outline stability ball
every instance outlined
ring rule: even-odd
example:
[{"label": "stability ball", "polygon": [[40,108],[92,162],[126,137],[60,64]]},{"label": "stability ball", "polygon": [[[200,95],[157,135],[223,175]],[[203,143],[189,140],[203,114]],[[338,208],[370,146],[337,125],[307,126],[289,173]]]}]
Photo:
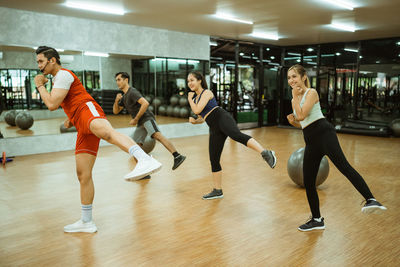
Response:
[{"label": "stability ball", "polygon": [[167,111],[167,106],[165,105],[161,105],[158,110],[159,115],[165,116]]},{"label": "stability ball", "polygon": [[150,95],[147,95],[143,97],[147,100],[145,101],[148,101],[150,103],[152,103],[154,97]]},{"label": "stability ball", "polygon": [[176,95],[172,95],[174,96],[171,96],[170,100],[170,104],[173,106],[178,105],[179,103],[179,97]]},{"label": "stability ball", "polygon": [[[304,187],[303,170],[304,148],[301,148],[292,153],[287,163],[287,169],[289,176],[292,180],[293,182],[302,187]],[[329,172],[329,165],[328,161],[326,157],[323,157],[320,163],[318,174],[317,173],[316,186],[317,186],[321,184],[327,179]]]},{"label": "stability ball", "polygon": [[63,122],[60,126],[60,132],[62,133],[75,132],[77,131],[75,127],[76,126],[69,127],[71,128],[67,128],[63,125],[65,124]]},{"label": "stability ball", "polygon": [[400,119],[396,119],[394,120],[390,123],[390,127],[392,131],[394,136],[399,137],[400,137]]},{"label": "stability ball", "polygon": [[17,114],[15,118],[15,122],[16,126],[17,126],[23,130],[27,130],[28,129],[33,125],[34,121],[33,117],[32,116],[29,112],[25,111],[22,111]]},{"label": "stability ball", "polygon": [[180,117],[183,118],[188,118],[190,113],[189,108],[187,107],[181,107],[180,112]]},{"label": "stability ball", "polygon": [[151,138],[150,136],[146,136],[145,140],[142,146],[142,148],[146,153],[150,153],[154,148],[156,143],[155,139]]},{"label": "stability ball", "polygon": [[5,113],[4,118],[7,124],[11,126],[16,126],[15,120],[16,114],[17,116],[17,111],[15,110],[10,110]]},{"label": "stability ball", "polygon": [[170,105],[170,106],[167,107],[166,114],[168,116],[173,116],[174,107]]},{"label": "stability ball", "polygon": [[154,114],[154,106],[150,105],[148,106],[148,110]]},{"label": "stability ball", "polygon": [[156,97],[152,102],[152,104],[155,108],[156,109],[161,105],[163,101],[162,98],[158,97]]},{"label": "stability ball", "polygon": [[185,107],[189,105],[187,98],[188,97],[183,96],[179,98],[179,104],[181,107]]},{"label": "stability ball", "polygon": [[173,116],[176,117],[180,117],[180,113],[181,107],[179,106],[175,106],[173,109]]}]

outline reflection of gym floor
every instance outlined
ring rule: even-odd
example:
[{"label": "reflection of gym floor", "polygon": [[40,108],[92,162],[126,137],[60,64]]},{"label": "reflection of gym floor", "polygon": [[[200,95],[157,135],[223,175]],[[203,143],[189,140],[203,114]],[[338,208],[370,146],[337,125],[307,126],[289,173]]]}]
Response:
[{"label": "reflection of gym floor", "polygon": [[[33,125],[30,129],[26,130],[22,130],[16,126],[13,127],[4,122],[5,121],[0,122],[0,130],[5,138],[10,137],[16,137],[37,135],[58,134],[60,133],[60,126],[66,118],[53,118],[49,119],[35,120]],[[107,115],[108,119],[114,128],[124,128],[129,127],[130,115]],[[189,121],[186,119],[163,116],[157,116],[156,119],[158,124],[164,124],[185,122]]]},{"label": "reflection of gym floor", "polygon": [[400,138],[385,138],[339,134],[339,138],[345,154],[352,165],[363,175],[374,194],[389,209],[382,215],[368,215],[360,213],[362,197],[341,174],[330,164],[329,178],[319,187],[322,214],[325,218],[326,230],[317,232],[301,233],[296,228],[306,221],[310,213],[304,190],[295,186],[287,175],[286,164],[291,153],[305,144],[300,130],[265,127],[243,132],[253,136],[265,146],[276,150],[278,161],[276,168],[271,170],[258,154],[229,139],[225,143],[221,164],[224,170],[223,185],[225,198],[221,200],[202,200],[201,196],[211,190],[211,173],[208,158],[208,135],[183,138],[175,138],[171,140],[180,152],[187,155],[187,160],[176,170],[172,172],[172,158],[169,152],[158,143],[151,154],[164,165],[159,173],[153,174],[151,179],[137,182],[126,182],[122,178],[135,164],[127,155],[114,146],[101,147],[93,172],[96,193],[93,213],[99,232],[95,234],[63,234],[63,226],[80,218],[79,184],[75,174],[75,160],[73,151],[69,151],[17,157],[4,168],[0,168],[0,238],[1,246],[0,261],[2,266],[187,266],[191,265],[210,266],[397,266],[400,253],[400,211],[398,161],[400,157]]}]

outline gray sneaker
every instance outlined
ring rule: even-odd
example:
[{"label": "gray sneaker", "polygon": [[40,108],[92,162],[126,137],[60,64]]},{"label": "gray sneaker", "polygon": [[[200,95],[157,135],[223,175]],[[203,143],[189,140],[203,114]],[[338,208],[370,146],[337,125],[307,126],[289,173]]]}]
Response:
[{"label": "gray sneaker", "polygon": [[303,231],[321,230],[324,230],[325,228],[324,222],[324,218],[321,218],[319,219],[320,221],[315,220],[317,219],[311,218],[306,223],[298,227],[298,230]]},{"label": "gray sneaker", "polygon": [[375,201],[377,200],[372,198],[365,201],[367,202],[365,204],[362,208],[362,212],[365,213],[378,213],[382,211],[387,209],[387,208],[377,201]]},{"label": "gray sneaker", "polygon": [[271,150],[265,150],[261,152],[261,154],[263,158],[268,164],[271,168],[274,168],[276,166],[277,160],[275,154],[275,152]]},{"label": "gray sneaker", "polygon": [[212,199],[223,198],[223,194],[222,189],[216,189],[214,188],[211,192],[207,194],[202,197],[204,200],[208,200]]}]

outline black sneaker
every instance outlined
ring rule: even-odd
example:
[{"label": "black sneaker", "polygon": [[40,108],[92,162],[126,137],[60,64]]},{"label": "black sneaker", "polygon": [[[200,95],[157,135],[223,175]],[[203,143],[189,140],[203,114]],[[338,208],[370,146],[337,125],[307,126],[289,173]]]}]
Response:
[{"label": "black sneaker", "polygon": [[371,199],[366,200],[366,202],[364,206],[362,208],[362,212],[365,213],[378,213],[382,210],[386,210],[387,208],[377,201],[375,199],[371,198]]},{"label": "black sneaker", "polygon": [[178,156],[174,158],[174,164],[172,168],[172,170],[174,170],[180,166],[184,161],[186,158],[186,156],[182,155],[178,155]]},{"label": "black sneaker", "polygon": [[302,231],[306,231],[319,230],[317,229],[321,230],[325,229],[324,220],[325,219],[321,217],[320,222],[313,218],[310,218],[310,220],[304,224],[298,227],[298,230]]},{"label": "black sneaker", "polygon": [[221,198],[223,198],[223,194],[222,189],[216,189],[214,188],[211,192],[203,196],[202,198],[206,200]]},{"label": "black sneaker", "polygon": [[265,150],[261,152],[261,154],[264,160],[268,163],[271,168],[274,168],[276,166],[277,160],[275,154],[275,152],[271,150]]},{"label": "black sneaker", "polygon": [[146,176],[138,180],[144,180],[149,179],[152,177],[149,175]]}]

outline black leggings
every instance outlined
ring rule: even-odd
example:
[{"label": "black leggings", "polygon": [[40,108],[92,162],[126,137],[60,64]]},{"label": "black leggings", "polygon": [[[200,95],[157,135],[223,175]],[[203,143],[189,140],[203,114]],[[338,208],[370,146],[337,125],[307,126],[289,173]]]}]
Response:
[{"label": "black leggings", "polygon": [[236,122],[228,112],[221,108],[217,107],[207,116],[206,121],[208,125],[210,130],[209,141],[209,156],[211,164],[212,172],[217,172],[222,170],[220,163],[220,159],[225,141],[228,136],[234,140],[241,143],[246,146],[249,139],[253,138],[252,137],[242,133],[238,128]]},{"label": "black leggings", "polygon": [[304,184],[306,191],[309,204],[313,218],[320,218],[319,200],[316,188],[316,179],[320,163],[324,155],[327,155],[340,172],[346,177],[361,194],[366,199],[373,198],[373,196],[365,181],[360,175],[349,163],[346,159],[340,146],[334,127],[325,119],[319,119],[303,129],[304,138],[306,145],[304,154],[303,169]]}]

